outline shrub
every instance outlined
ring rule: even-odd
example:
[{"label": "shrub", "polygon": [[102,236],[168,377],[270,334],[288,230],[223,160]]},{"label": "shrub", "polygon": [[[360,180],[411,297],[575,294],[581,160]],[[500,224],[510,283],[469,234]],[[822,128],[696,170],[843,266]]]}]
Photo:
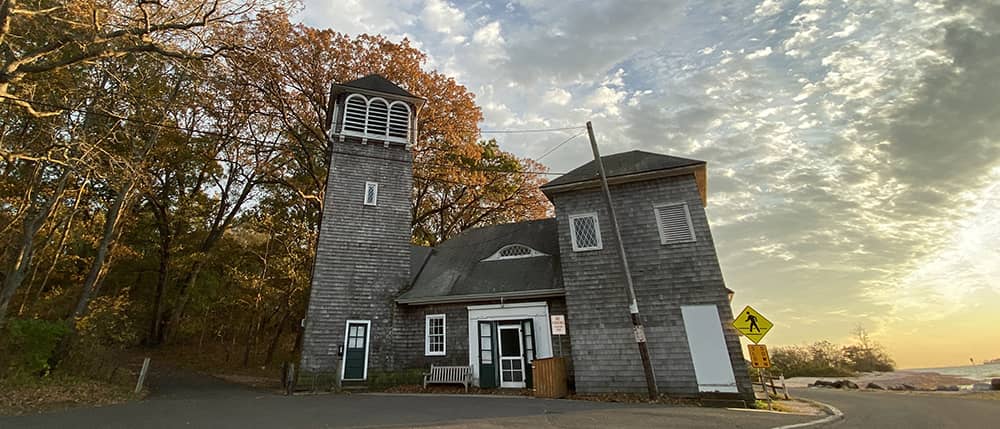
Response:
[{"label": "shrub", "polygon": [[0,364],[8,376],[31,374],[47,374],[50,368],[49,360],[62,338],[68,332],[68,328],[63,322],[37,319],[11,319],[7,321],[6,330],[0,339]]}]

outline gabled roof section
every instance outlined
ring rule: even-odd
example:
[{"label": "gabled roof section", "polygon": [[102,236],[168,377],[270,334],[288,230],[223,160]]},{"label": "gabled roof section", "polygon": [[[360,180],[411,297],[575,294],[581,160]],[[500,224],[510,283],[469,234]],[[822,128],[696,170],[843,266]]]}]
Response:
[{"label": "gabled roof section", "polygon": [[[626,152],[604,156],[602,158],[609,184],[612,185],[687,174],[694,174],[703,204],[707,205],[707,183],[706,162],[704,161],[634,150]],[[600,186],[598,167],[593,160],[541,186],[540,188],[550,199],[555,194],[596,187]]]},{"label": "gabled roof section", "polygon": [[403,89],[394,83],[382,76],[377,74],[371,74],[361,78],[341,84],[343,86],[379,92],[401,96],[415,98],[419,98]]},{"label": "gabled roof section", "polygon": [[[416,274],[411,287],[396,300],[402,304],[423,304],[496,300],[501,298],[559,296],[564,293],[560,266],[557,223],[555,219],[545,219],[471,229],[431,249],[429,257],[419,256],[411,259],[411,270]],[[530,247],[545,255],[499,260],[485,260],[502,248],[512,244],[519,244]]]},{"label": "gabled roof section", "polygon": [[[602,157],[607,177],[609,178],[665,170],[704,165],[705,161],[683,158],[637,150],[604,156]],[[591,161],[549,182],[541,187],[543,189],[552,188],[557,186],[599,179],[599,172],[594,161]]]}]

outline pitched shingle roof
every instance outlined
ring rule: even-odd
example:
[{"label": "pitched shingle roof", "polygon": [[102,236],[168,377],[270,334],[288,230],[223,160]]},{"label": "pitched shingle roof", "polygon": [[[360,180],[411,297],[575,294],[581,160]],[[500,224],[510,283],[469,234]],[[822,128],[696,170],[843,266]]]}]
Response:
[{"label": "pitched shingle roof", "polygon": [[[703,161],[647,152],[638,150],[603,156],[602,159],[608,179],[609,178],[656,171],[673,169],[705,164]],[[542,190],[558,186],[599,179],[599,172],[594,161],[591,161],[541,186]]]},{"label": "pitched shingle roof", "polygon": [[372,74],[361,78],[341,84],[344,86],[381,92],[389,94],[411,97],[417,97],[380,75],[376,74]]},{"label": "pitched shingle roof", "polygon": [[[433,248],[427,258],[423,257],[427,248],[419,251],[422,255],[411,258],[411,269],[415,276],[411,287],[397,299],[401,303],[422,303],[465,300],[469,301],[497,299],[502,296],[511,296],[538,293],[552,293],[563,288],[562,282],[556,219],[545,219],[479,228],[467,231]],[[508,244],[523,244],[547,255],[541,256],[491,261],[483,261]]]}]

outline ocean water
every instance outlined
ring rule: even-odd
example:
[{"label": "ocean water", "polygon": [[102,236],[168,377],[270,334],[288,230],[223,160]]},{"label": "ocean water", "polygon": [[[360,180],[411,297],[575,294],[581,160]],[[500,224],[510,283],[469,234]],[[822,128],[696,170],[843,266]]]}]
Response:
[{"label": "ocean water", "polygon": [[934,372],[945,375],[950,375],[963,377],[975,380],[984,380],[992,378],[1000,378],[1000,363],[996,364],[978,365],[970,365],[954,367],[929,368],[911,369],[907,369],[904,371],[929,372]]}]

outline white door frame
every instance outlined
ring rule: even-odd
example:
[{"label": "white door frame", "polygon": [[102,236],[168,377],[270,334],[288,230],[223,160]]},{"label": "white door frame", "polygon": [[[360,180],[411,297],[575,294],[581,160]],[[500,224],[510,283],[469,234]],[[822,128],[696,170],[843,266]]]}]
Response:
[{"label": "white door frame", "polygon": [[469,365],[473,367],[474,385],[479,386],[479,354],[478,321],[498,321],[531,319],[533,323],[535,346],[535,359],[553,357],[552,337],[550,327],[548,303],[544,301],[533,302],[494,304],[468,306],[468,323]]},{"label": "white door frame", "polygon": [[[525,364],[524,335],[521,323],[512,324],[504,324],[502,323],[497,325],[497,340],[499,360],[498,364],[500,375],[500,388],[522,388],[526,387],[525,376]],[[502,334],[502,330],[516,330],[518,337],[519,356],[515,357],[503,357]],[[512,361],[517,361],[520,367],[521,377],[521,382],[505,382],[503,379],[503,360]]]},{"label": "white door frame", "polygon": [[[344,381],[360,381],[367,380],[367,373],[370,348],[370,344],[371,324],[370,320],[347,320],[345,324],[343,354],[341,357],[340,379]],[[366,325],[364,364],[363,378],[359,379],[344,380],[344,375],[346,366],[347,352],[348,348],[349,328],[351,323],[358,324],[362,324]]]}]

